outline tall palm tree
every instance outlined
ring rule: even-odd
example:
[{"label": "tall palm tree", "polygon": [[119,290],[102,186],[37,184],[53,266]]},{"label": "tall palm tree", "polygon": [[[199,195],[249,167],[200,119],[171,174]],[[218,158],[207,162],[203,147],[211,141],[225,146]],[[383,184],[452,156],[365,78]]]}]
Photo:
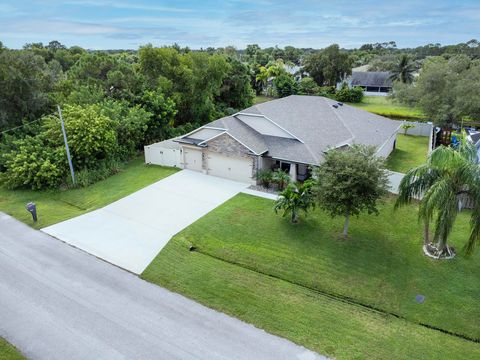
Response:
[{"label": "tall palm tree", "polygon": [[402,54],[398,61],[395,65],[394,69],[390,78],[393,81],[399,81],[403,83],[411,83],[413,80],[413,74],[415,71],[415,65],[407,54]]},{"label": "tall palm tree", "polygon": [[280,195],[275,204],[274,209],[276,213],[280,210],[283,210],[283,216],[290,214],[292,223],[297,223],[298,221],[300,210],[307,214],[309,209],[315,207],[315,196],[313,192],[313,182],[308,180],[303,183],[304,184],[291,183],[278,195]]},{"label": "tall palm tree", "polygon": [[[466,195],[473,200],[474,206],[471,212],[471,232],[464,249],[468,255],[472,252],[480,236],[480,167],[477,162],[477,151],[475,146],[469,142],[463,137],[457,149],[441,146],[432,151],[426,163],[409,171],[402,180],[399,187],[399,194],[395,206],[395,208],[410,203],[415,199],[420,199],[419,214],[419,219],[424,222],[424,251],[429,255],[436,258],[452,258],[455,254],[455,250],[446,244],[458,213],[463,209],[462,198]],[[435,227],[433,239],[430,239],[429,226],[433,220]]]}]

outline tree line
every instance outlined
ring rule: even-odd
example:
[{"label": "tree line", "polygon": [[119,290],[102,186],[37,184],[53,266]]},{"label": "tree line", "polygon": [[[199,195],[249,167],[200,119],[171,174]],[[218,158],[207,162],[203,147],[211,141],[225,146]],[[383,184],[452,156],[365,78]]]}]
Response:
[{"label": "tree line", "polygon": [[[421,107],[427,115],[439,122],[475,118],[478,114],[479,43],[473,39],[467,43],[450,46],[430,45],[413,49],[398,49],[394,42],[363,45],[360,49],[345,50],[334,44],[324,49],[301,49],[288,46],[282,49],[277,47],[263,49],[257,45],[248,45],[243,51],[231,47],[193,50],[175,45],[167,47],[142,46],[138,50],[90,51],[77,46],[67,47],[57,41],[27,44],[20,50],[9,49],[0,44],[0,180],[11,187],[45,188],[66,185],[66,162],[59,132],[58,117],[55,113],[57,104],[64,108],[67,131],[71,138],[74,162],[87,184],[118,170],[118,163],[135,156],[146,144],[182,134],[215,119],[252,105],[256,93],[280,97],[296,94],[328,96],[344,102],[360,102],[363,95],[361,89],[336,88],[336,84],[350,74],[352,67],[361,64],[373,64],[379,69],[390,69],[396,78],[395,97],[401,102]],[[419,60],[423,68],[418,78],[411,75],[418,70]],[[75,144],[75,137],[84,139]]]},{"label": "tree line", "polygon": [[150,45],[142,47],[137,52],[121,52],[87,51],[78,47],[67,48],[54,40],[45,46],[41,44],[28,44],[21,50],[0,49],[0,131],[2,135],[0,146],[0,180],[10,188],[27,187],[37,189],[67,185],[67,165],[58,116],[54,111],[57,104],[62,107],[74,165],[87,185],[118,170],[119,163],[133,157],[146,144],[176,136],[215,119],[251,105],[254,97],[247,66],[236,59],[222,54],[212,54],[173,47],[156,48]]}]

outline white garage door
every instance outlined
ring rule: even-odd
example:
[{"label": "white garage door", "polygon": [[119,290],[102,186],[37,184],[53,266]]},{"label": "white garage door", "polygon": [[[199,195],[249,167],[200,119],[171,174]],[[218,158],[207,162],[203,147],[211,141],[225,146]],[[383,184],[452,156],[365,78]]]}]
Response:
[{"label": "white garage door", "polygon": [[183,147],[185,159],[185,168],[188,169],[197,171],[201,171],[202,169],[202,154],[201,150],[187,148]]},{"label": "white garage door", "polygon": [[208,153],[208,174],[241,182],[248,183],[252,183],[252,160],[247,158],[235,157],[229,157],[216,153]]}]

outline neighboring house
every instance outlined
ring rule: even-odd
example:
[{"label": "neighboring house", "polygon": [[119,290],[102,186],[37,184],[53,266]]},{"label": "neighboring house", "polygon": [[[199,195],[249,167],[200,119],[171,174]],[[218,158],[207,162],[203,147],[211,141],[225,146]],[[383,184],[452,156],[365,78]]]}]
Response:
[{"label": "neighboring house", "polygon": [[303,68],[303,67],[296,65],[291,65],[285,64],[284,67],[285,71],[289,74],[293,76],[297,82],[300,82],[302,78],[309,76],[308,72],[306,72]]},{"label": "neighboring house", "polygon": [[255,105],[230,116],[219,119],[183,136],[151,145],[145,148],[146,162],[161,165],[176,166],[255,185],[257,170],[279,168],[289,173],[293,180],[305,180],[309,175],[309,166],[318,165],[323,161],[325,152],[335,148],[343,148],[356,143],[376,146],[378,156],[387,157],[395,147],[396,135],[401,123],[320,96],[302,96],[295,95]]},{"label": "neighboring house", "polygon": [[389,72],[358,71],[353,71],[351,76],[347,77],[344,81],[337,84],[337,88],[341,88],[344,82],[350,87],[360,86],[364,91],[365,95],[369,95],[386,96],[392,90],[392,86],[391,73]]}]

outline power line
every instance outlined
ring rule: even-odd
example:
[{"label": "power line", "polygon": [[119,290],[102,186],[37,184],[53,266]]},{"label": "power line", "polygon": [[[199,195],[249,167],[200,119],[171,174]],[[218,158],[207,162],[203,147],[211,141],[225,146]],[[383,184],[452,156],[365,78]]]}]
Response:
[{"label": "power line", "polygon": [[43,118],[40,118],[38,119],[25,124],[20,125],[16,127],[2,131],[0,132],[0,136],[1,135],[8,132],[18,129],[31,124],[37,122],[41,120],[43,120]]}]

